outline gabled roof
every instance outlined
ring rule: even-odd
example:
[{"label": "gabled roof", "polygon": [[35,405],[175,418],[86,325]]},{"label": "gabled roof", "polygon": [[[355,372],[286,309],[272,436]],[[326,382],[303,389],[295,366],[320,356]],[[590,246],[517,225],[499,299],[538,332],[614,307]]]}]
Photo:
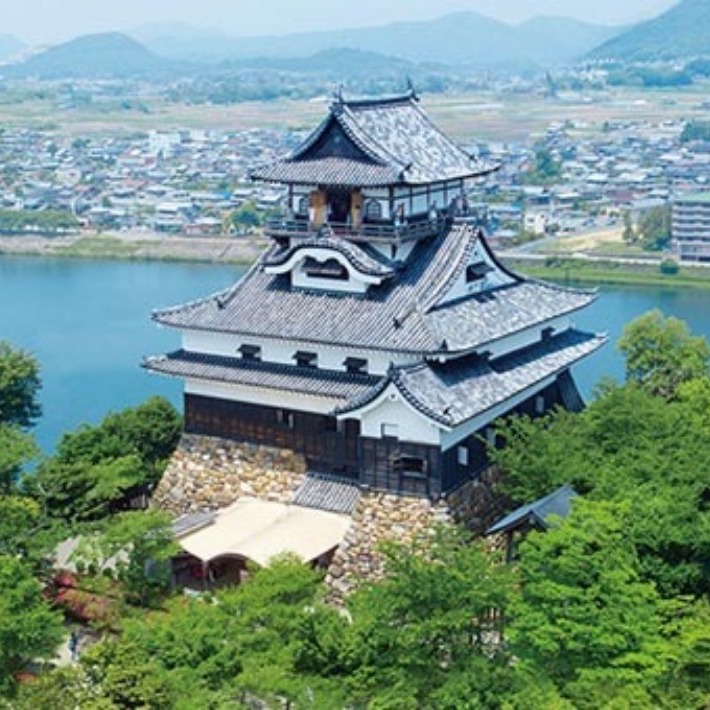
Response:
[{"label": "gabled roof", "polygon": [[540,529],[547,529],[549,517],[553,515],[564,518],[569,515],[572,500],[578,495],[570,485],[566,484],[544,497],[518,508],[507,515],[487,530],[487,534],[491,534],[508,531],[524,525],[531,525]]},{"label": "gabled roof", "polygon": [[345,100],[340,98],[331,105],[329,114],[298,148],[287,157],[252,171],[253,179],[282,183],[323,184],[366,187],[399,184],[417,185],[472,177],[492,172],[497,166],[485,164],[458,147],[435,126],[420,107],[416,95],[410,92],[402,96],[368,100]]},{"label": "gabled roof", "polygon": [[211,331],[346,347],[353,350],[381,350],[430,355],[446,352],[465,351],[583,308],[597,297],[594,293],[529,281],[508,272],[511,284],[447,303],[446,294],[465,269],[475,244],[483,238],[474,226],[456,223],[439,236],[419,243],[394,277],[360,295],[291,289],[288,275],[269,275],[263,266],[275,253],[269,251],[230,289],[202,300],[153,313],[153,318],[160,323],[178,328]]},{"label": "gabled roof", "polygon": [[369,391],[341,406],[336,412],[343,414],[361,409],[377,399],[391,382],[411,406],[430,419],[446,427],[455,427],[504,403],[525,390],[533,388],[548,378],[562,374],[577,362],[606,343],[606,337],[571,330],[490,362],[474,355],[443,364],[428,363],[392,368],[387,380],[379,383]]}]

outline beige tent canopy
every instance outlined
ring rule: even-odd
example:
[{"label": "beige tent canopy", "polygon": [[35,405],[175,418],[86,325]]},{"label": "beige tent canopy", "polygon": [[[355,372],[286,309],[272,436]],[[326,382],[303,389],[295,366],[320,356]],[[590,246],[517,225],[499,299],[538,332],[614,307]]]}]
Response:
[{"label": "beige tent canopy", "polygon": [[274,556],[285,553],[295,554],[307,563],[340,545],[351,523],[350,516],[288,504],[245,498],[218,512],[205,526],[178,536],[178,542],[185,551],[204,562],[208,562],[223,556],[236,556],[248,559],[262,566],[267,565]]}]

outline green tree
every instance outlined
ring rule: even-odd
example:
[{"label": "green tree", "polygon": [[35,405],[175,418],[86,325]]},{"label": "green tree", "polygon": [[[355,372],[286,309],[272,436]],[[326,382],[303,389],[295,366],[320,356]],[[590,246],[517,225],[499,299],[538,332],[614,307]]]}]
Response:
[{"label": "green tree", "polygon": [[549,679],[563,698],[567,698],[576,708],[600,708],[621,696],[638,706],[653,706],[649,690],[665,670],[655,651],[661,642],[662,603],[652,585],[641,580],[635,550],[626,533],[626,512],[623,506],[576,499],[570,517],[545,533],[532,533],[521,546],[519,568],[521,591],[511,604],[511,622],[508,629],[509,645],[523,672]]},{"label": "green tree", "polygon": [[165,399],[154,397],[137,407],[108,415],[100,425],[94,427],[84,426],[62,438],[54,455],[41,463],[35,475],[23,480],[24,489],[31,495],[44,503],[50,516],[78,520],[90,520],[103,517],[112,512],[128,493],[146,490],[160,479],[170,455],[179,441],[182,427],[181,417]]},{"label": "green tree", "polygon": [[60,614],[51,610],[43,596],[41,587],[24,564],[18,559],[0,554],[0,693],[9,691],[13,683],[13,674],[23,669],[30,660],[37,658],[49,658],[53,656],[63,636],[63,628]]},{"label": "green tree", "polygon": [[637,240],[637,235],[634,227],[633,218],[630,211],[626,210],[623,214],[623,221],[624,227],[622,237],[625,243],[630,244],[634,244]]},{"label": "green tree", "polygon": [[0,341],[0,424],[7,424],[30,428],[41,414],[41,409],[37,399],[41,384],[38,361],[31,355],[20,349],[14,347],[6,341]]},{"label": "green tree", "polygon": [[639,234],[643,248],[648,250],[657,251],[661,250],[667,247],[671,238],[671,209],[669,205],[655,207],[647,211],[641,218],[639,222],[638,229]]},{"label": "green tree", "polygon": [[104,521],[98,533],[85,535],[75,555],[75,561],[94,574],[109,574],[121,583],[130,600],[143,606],[149,605],[168,591],[170,580],[170,568],[168,564],[170,558],[179,552],[171,527],[171,517],[158,509],[145,511],[125,512]]},{"label": "green tree", "polygon": [[0,424],[0,495],[9,493],[14,490],[25,463],[37,455],[38,450],[33,437],[22,431],[16,426]]},{"label": "green tree", "polygon": [[466,544],[465,538],[455,531],[441,530],[434,540],[422,540],[411,546],[392,545],[387,550],[387,575],[381,583],[372,584],[355,594],[349,605],[353,620],[348,655],[350,662],[348,682],[355,700],[377,707],[496,707],[499,697],[510,689],[509,657],[500,642],[504,615],[513,589],[511,569],[478,544]]},{"label": "green tree", "polygon": [[636,382],[654,394],[665,397],[673,397],[679,384],[707,374],[710,355],[710,347],[704,338],[691,335],[686,324],[677,318],[663,316],[660,311],[654,310],[640,317],[625,328],[618,346],[626,360],[626,374],[629,381]]},{"label": "green tree", "polygon": [[548,184],[558,181],[562,175],[562,167],[560,162],[554,158],[552,151],[544,145],[538,145],[535,149],[534,158],[534,162],[532,166],[525,176],[525,180],[532,184]]},{"label": "green tree", "polygon": [[257,227],[261,224],[261,217],[255,203],[250,201],[247,201],[232,213],[232,220],[234,225],[241,230],[251,229]]}]

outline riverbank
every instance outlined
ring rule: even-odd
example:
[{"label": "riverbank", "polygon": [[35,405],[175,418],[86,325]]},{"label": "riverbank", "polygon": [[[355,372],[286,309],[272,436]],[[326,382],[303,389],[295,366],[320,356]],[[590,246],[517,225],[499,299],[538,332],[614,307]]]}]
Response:
[{"label": "riverbank", "polygon": [[145,231],[130,232],[86,233],[57,237],[30,235],[0,237],[0,254],[70,258],[126,260],[177,261],[235,264],[245,265],[253,262],[268,243],[262,235],[227,237],[189,237],[166,235]]},{"label": "riverbank", "polygon": [[656,287],[710,289],[710,269],[702,267],[681,266],[676,274],[662,273],[658,262],[645,262],[626,259],[598,259],[593,260],[570,257],[565,258],[557,257],[531,259],[507,256],[501,259],[510,268],[534,278],[553,281],[562,284],[583,284],[592,286],[609,285],[652,286]]},{"label": "riverbank", "polygon": [[[144,231],[129,232],[89,233],[58,237],[28,236],[0,237],[0,254],[86,259],[99,259],[137,261],[165,261],[247,265],[254,263],[269,241],[260,234],[229,237],[190,237],[167,235]],[[661,273],[659,260],[648,260],[617,257],[585,257],[545,256],[538,254],[508,254],[500,255],[503,262],[511,268],[532,277],[562,283],[597,285],[628,285],[695,288],[710,289],[710,267],[682,266],[676,274]]]}]

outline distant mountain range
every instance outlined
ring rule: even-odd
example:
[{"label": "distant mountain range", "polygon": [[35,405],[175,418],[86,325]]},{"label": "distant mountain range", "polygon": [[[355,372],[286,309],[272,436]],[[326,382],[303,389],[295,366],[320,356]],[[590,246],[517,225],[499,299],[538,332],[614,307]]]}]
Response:
[{"label": "distant mountain range", "polygon": [[463,12],[448,15],[431,21],[401,22],[378,26],[323,32],[316,32],[277,36],[231,38],[216,31],[192,30],[184,26],[149,25],[129,31],[131,35],[157,54],[176,59],[212,62],[260,57],[279,58],[294,58],[307,57],[329,49],[344,48],[364,51],[411,61],[488,66],[565,62],[581,56],[619,32],[622,28],[596,25],[565,18],[540,17],[514,27],[474,12]]},{"label": "distant mountain range", "polygon": [[[710,55],[710,0],[684,0],[658,17],[629,29],[596,25],[561,17],[538,17],[515,27],[472,12],[455,13],[431,21],[405,22],[355,29],[276,36],[234,38],[215,30],[200,30],[184,25],[147,25],[130,31],[132,36],[116,32],[82,36],[37,53],[16,64],[0,66],[0,75],[7,77],[72,78],[136,78],[159,79],[191,74],[229,71],[235,68],[271,69],[277,71],[318,72],[324,75],[361,76],[369,72],[382,74],[408,73],[413,67],[451,65],[488,68],[545,66],[584,58],[638,60]],[[21,41],[9,35],[0,35],[0,60],[25,49]]]},{"label": "distant mountain range", "polygon": [[602,44],[590,53],[591,57],[599,59],[614,59],[626,61],[651,61],[661,59],[672,59],[692,57],[702,55],[710,56],[710,0],[681,0],[681,2],[654,19],[637,25]]},{"label": "distant mountain range", "polygon": [[359,76],[391,74],[396,73],[402,75],[417,68],[416,65],[406,60],[385,56],[377,53],[353,49],[328,49],[307,57],[285,58],[261,57],[250,59],[238,59],[218,65],[220,70],[227,70],[234,68],[247,68],[285,72],[316,73],[336,78]]},{"label": "distant mountain range", "polygon": [[85,35],[50,48],[29,58],[24,62],[0,68],[0,74],[15,78],[35,77],[45,79],[72,78],[156,78],[173,75],[185,71],[187,67],[175,61],[159,57],[137,41],[123,34],[117,32]]}]

